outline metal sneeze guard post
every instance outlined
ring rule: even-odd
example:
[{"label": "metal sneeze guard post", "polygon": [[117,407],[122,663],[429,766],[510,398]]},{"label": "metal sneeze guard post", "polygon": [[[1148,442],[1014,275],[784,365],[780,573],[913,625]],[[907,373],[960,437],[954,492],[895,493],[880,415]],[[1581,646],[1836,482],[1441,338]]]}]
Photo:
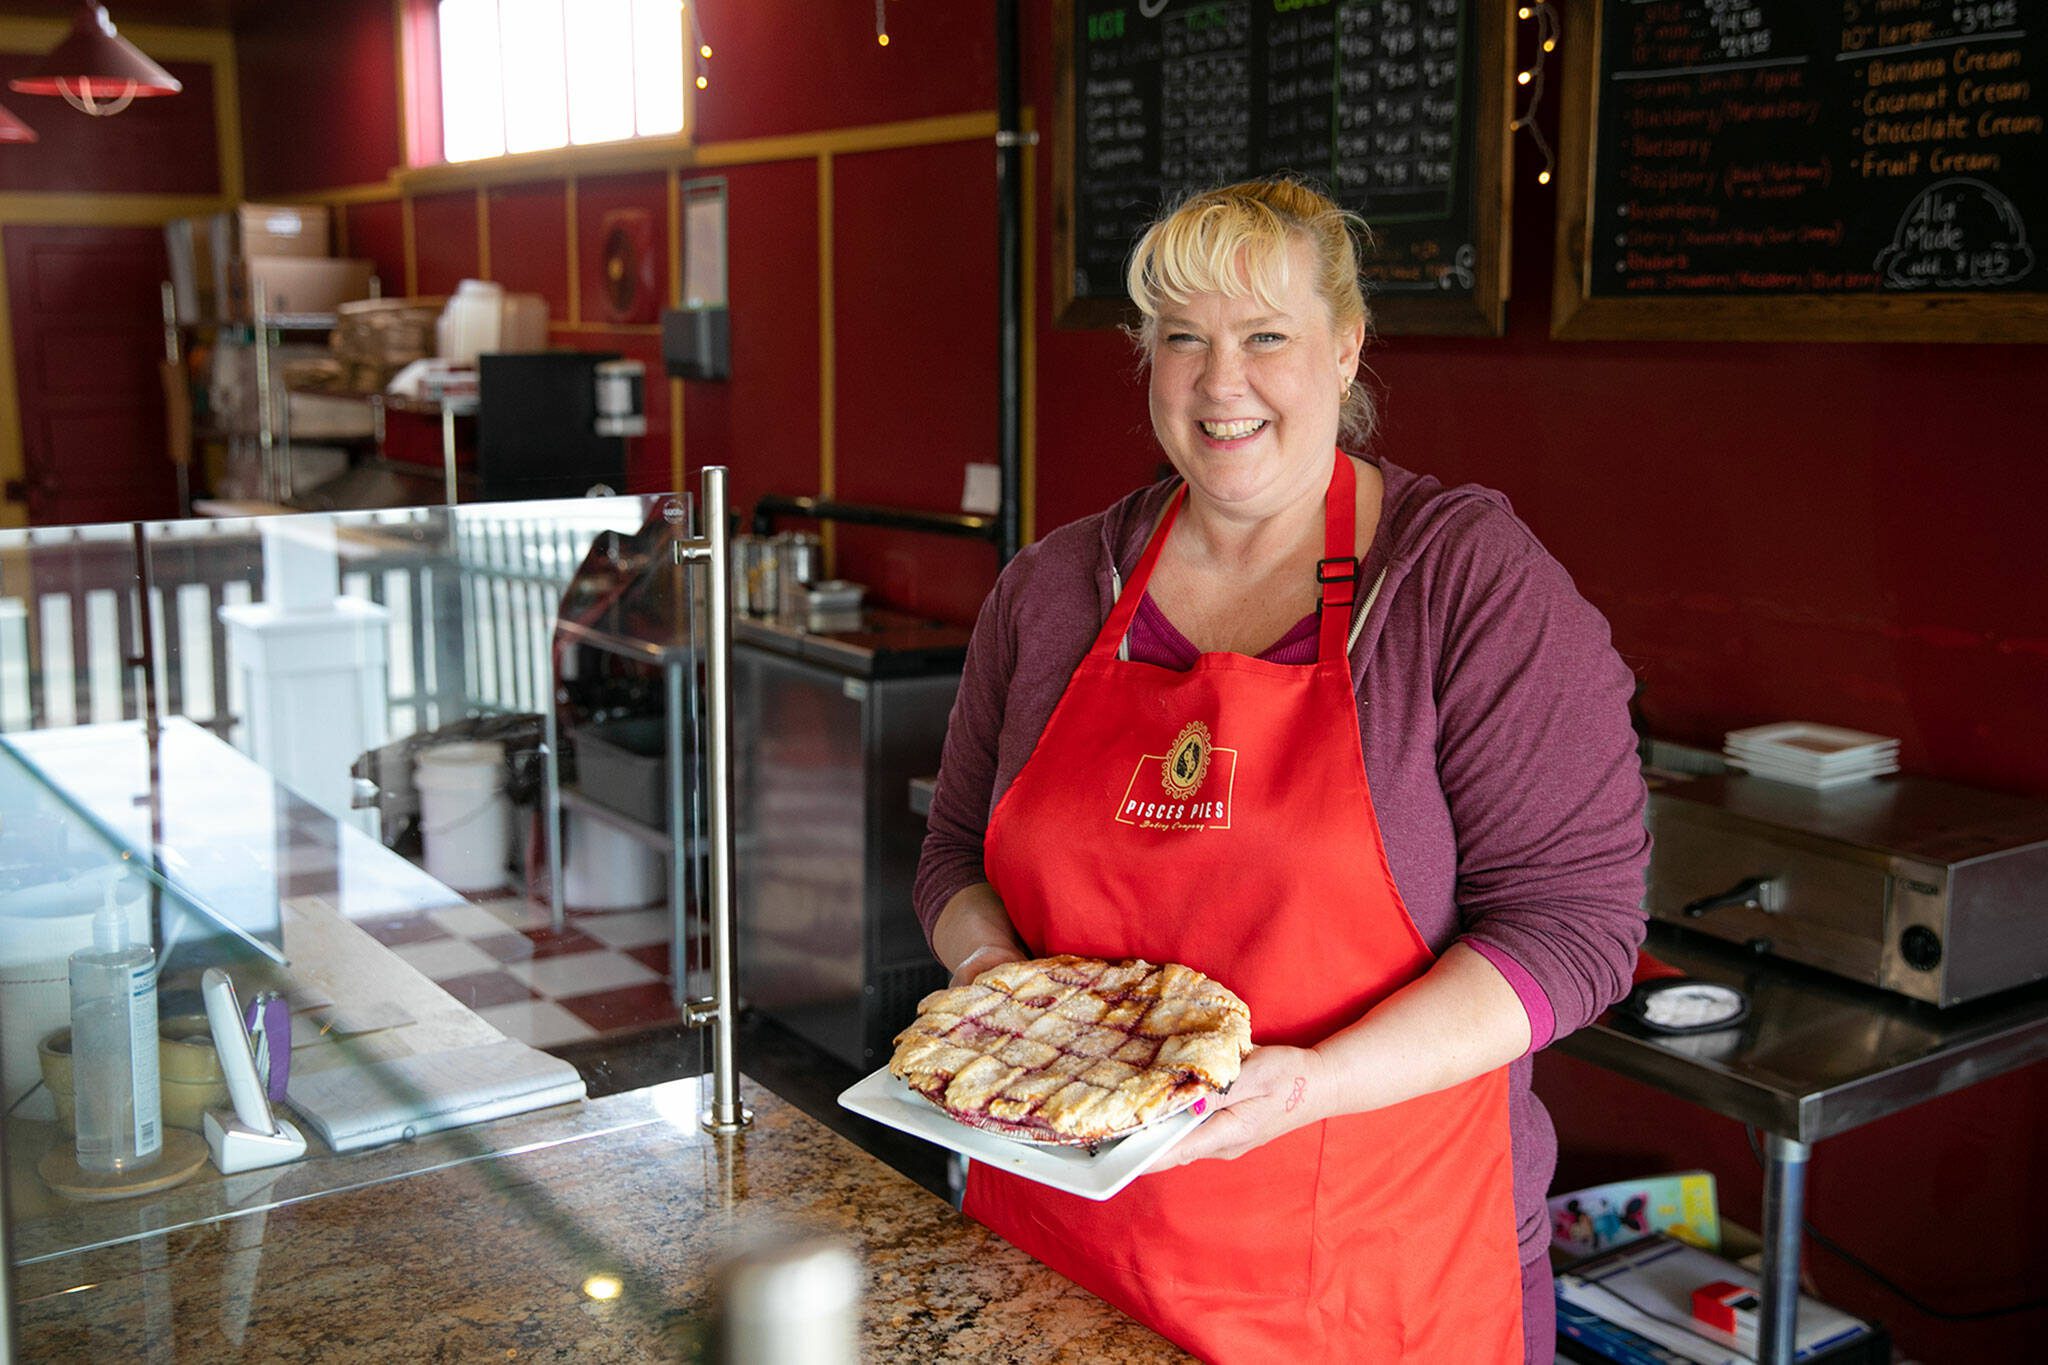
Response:
[{"label": "metal sneeze guard post", "polygon": [[726,467],[712,465],[702,470],[702,535],[679,543],[676,552],[685,561],[702,561],[708,568],[707,606],[709,615],[706,657],[707,766],[712,996],[689,1004],[690,1022],[710,1026],[713,1034],[712,1096],[699,1118],[706,1130],[729,1134],[746,1126],[753,1118],[740,1100],[737,1058],[737,979],[733,805],[731,659],[731,544]]}]

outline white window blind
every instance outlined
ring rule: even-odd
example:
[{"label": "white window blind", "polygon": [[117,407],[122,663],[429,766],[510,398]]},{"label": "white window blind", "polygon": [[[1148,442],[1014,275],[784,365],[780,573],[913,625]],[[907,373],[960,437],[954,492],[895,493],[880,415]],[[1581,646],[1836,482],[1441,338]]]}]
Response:
[{"label": "white window blind", "polygon": [[444,155],[448,162],[682,132],[684,111],[684,0],[441,0],[438,6]]}]

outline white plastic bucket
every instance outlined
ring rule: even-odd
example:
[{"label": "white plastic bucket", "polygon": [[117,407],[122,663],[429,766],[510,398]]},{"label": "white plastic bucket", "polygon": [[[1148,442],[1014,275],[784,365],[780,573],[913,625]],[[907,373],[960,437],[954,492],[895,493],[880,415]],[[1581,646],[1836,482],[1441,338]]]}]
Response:
[{"label": "white plastic bucket", "polygon": [[504,888],[508,879],[510,802],[503,790],[505,763],[503,746],[497,743],[467,742],[440,745],[422,752],[416,761],[415,784],[419,790],[425,863],[429,875],[456,891],[486,891]]},{"label": "white plastic bucket", "polygon": [[663,899],[664,859],[653,847],[598,819],[573,810],[570,814],[564,893],[565,905],[588,910],[640,908]]}]

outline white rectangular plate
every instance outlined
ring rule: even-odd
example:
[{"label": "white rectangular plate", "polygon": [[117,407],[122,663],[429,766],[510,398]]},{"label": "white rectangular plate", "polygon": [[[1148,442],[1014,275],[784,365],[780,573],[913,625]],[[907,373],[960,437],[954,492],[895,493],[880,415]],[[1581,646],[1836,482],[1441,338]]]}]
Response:
[{"label": "white rectangular plate", "polygon": [[1750,750],[1775,748],[1810,757],[1825,758],[1856,752],[1897,749],[1897,738],[1808,722],[1780,722],[1730,731],[1724,737],[1724,744]]},{"label": "white rectangular plate", "polygon": [[1093,1157],[1083,1148],[1032,1145],[975,1129],[951,1119],[883,1067],[840,1094],[838,1104],[852,1112],[929,1141],[997,1169],[1091,1200],[1108,1200],[1152,1166],[1205,1119],[1206,1113],[1182,1112],[1099,1148]]}]

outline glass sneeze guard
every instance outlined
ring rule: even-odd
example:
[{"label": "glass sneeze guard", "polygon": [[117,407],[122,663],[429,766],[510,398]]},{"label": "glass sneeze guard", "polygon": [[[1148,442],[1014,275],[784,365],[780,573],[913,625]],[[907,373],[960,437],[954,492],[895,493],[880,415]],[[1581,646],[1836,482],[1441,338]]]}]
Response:
[{"label": "glass sneeze guard", "polygon": [[[4,1150],[10,1262],[19,1267],[493,1153],[505,1145],[572,1141],[603,1129],[580,1105],[541,1105],[512,1130],[463,1125],[339,1151],[315,1132],[303,1161],[225,1178],[207,1164],[176,1187],[134,1199],[82,1202],[55,1193],[41,1173],[44,1159],[71,1141],[38,1046],[68,1026],[67,956],[90,941],[90,918],[110,877],[137,879],[137,932],[158,950],[160,1030],[173,1042],[207,1038],[197,982],[209,966],[227,970],[242,1001],[275,990],[290,1008],[292,1081],[397,1075],[400,1102],[421,1058],[574,1050],[602,1032],[562,1005],[647,997],[691,998],[709,967],[705,934],[704,668],[690,660],[681,715],[688,763],[683,840],[661,825],[641,845],[685,868],[649,906],[565,923],[560,886],[579,870],[575,845],[563,854],[556,791],[569,776],[556,734],[640,713],[677,729],[660,670],[561,630],[565,595],[607,572],[622,585],[604,632],[701,656],[713,613],[682,564],[711,557],[706,539],[689,540],[689,499],[651,496],[0,532],[0,1053],[5,1053]],[[166,1074],[166,1125],[228,1102],[219,1088],[197,1098]],[[422,755],[468,745],[448,782],[420,777]],[[709,1040],[698,1031],[675,1074],[705,1075]]]}]

